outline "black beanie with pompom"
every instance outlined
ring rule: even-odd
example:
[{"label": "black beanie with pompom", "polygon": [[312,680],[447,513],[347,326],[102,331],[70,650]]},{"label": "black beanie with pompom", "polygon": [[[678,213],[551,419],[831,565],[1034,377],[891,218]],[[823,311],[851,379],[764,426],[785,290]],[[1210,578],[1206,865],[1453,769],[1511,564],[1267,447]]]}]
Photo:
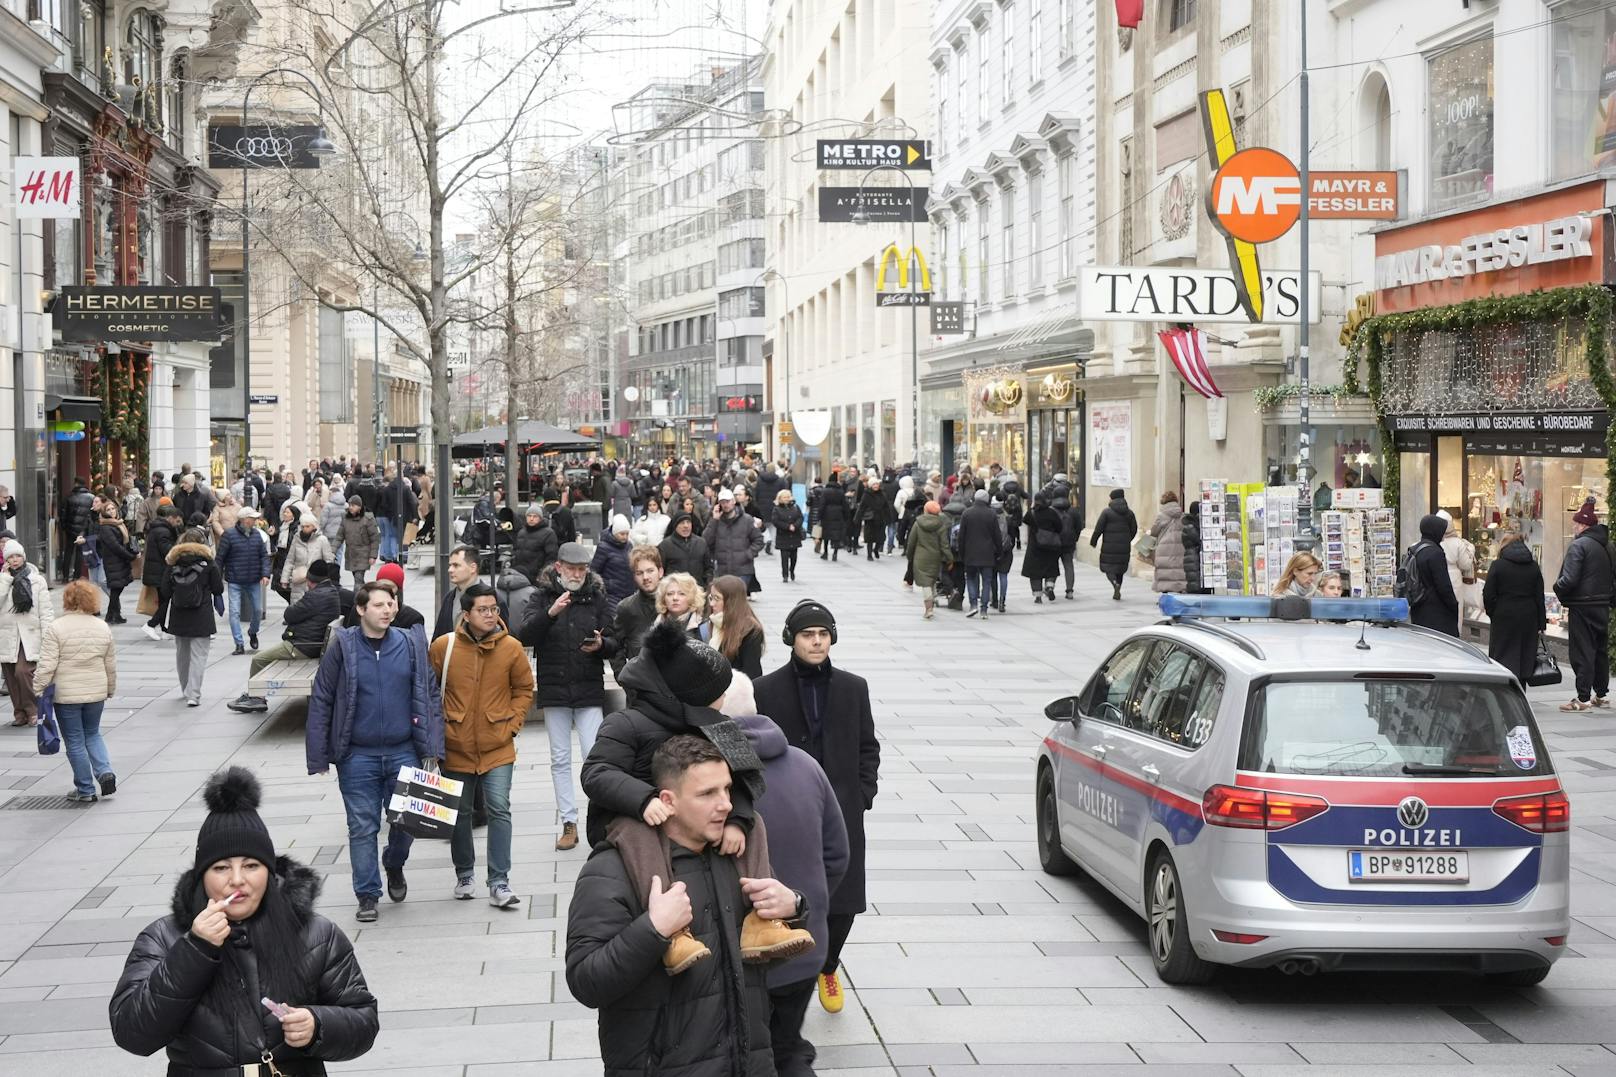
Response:
[{"label": "black beanie with pompom", "polygon": [[257,810],[261,801],[260,785],[252,773],[244,767],[233,766],[211,775],[204,789],[204,800],[210,812],[199,829],[194,867],[201,871],[218,861],[237,856],[251,857],[267,865],[274,864],[275,850],[266,826]]},{"label": "black beanie with pompom", "polygon": [[661,619],[647,634],[641,650],[655,665],[674,696],[682,703],[692,706],[710,706],[727,692],[732,679],[732,666],[723,654],[708,644],[689,635],[681,623],[672,619]]}]

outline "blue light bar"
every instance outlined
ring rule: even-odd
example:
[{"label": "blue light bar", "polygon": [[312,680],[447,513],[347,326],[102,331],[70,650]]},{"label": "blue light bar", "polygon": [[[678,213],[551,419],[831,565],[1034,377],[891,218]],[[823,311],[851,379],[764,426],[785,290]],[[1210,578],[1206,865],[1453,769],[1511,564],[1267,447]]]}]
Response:
[{"label": "blue light bar", "polygon": [[[1191,619],[1216,617],[1221,618],[1273,619],[1279,616],[1276,600],[1270,597],[1163,594],[1159,600],[1159,609],[1167,617]],[[1285,604],[1293,609],[1306,607],[1302,617],[1320,620],[1385,622],[1407,621],[1409,613],[1407,600],[1400,598],[1315,598],[1310,600],[1294,598]]]}]

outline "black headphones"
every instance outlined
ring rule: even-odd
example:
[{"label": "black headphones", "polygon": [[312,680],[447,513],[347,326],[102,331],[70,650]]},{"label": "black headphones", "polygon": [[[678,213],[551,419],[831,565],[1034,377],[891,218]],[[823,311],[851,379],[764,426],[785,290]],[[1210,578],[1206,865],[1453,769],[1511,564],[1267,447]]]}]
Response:
[{"label": "black headphones", "polygon": [[812,599],[805,599],[798,602],[788,614],[782,632],[782,643],[789,647],[793,645],[795,634],[790,626],[792,621],[800,610],[808,609],[822,612],[825,618],[829,620],[829,629],[832,645],[836,644],[838,636],[834,615],[821,603]]}]

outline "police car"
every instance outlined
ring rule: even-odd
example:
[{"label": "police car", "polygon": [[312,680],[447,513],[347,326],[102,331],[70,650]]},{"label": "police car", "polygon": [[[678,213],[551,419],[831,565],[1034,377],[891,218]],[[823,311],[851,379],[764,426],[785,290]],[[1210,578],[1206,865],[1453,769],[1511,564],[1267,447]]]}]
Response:
[{"label": "police car", "polygon": [[1111,653],[1080,692],[1047,704],[1053,725],[1036,761],[1037,846],[1043,870],[1059,876],[1084,871],[1145,917],[1156,972],[1167,983],[1204,983],[1221,964],[1309,974],[1322,970],[1469,970],[1509,984],[1539,983],[1563,951],[1569,928],[1569,805],[1521,688],[1510,674],[1469,643],[1405,623],[1404,600],[1284,599],[1164,595],[1166,621],[1134,631]]}]

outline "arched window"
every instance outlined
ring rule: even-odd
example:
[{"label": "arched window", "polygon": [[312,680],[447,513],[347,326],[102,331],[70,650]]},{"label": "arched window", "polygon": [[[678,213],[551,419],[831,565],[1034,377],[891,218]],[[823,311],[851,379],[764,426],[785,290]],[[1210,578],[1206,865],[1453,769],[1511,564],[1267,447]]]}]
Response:
[{"label": "arched window", "polygon": [[1373,72],[1364,79],[1359,96],[1359,129],[1362,142],[1358,157],[1375,170],[1392,170],[1392,119],[1389,89],[1383,76],[1377,72]]},{"label": "arched window", "polygon": [[173,57],[169,64],[167,76],[162,87],[166,138],[172,147],[178,149],[182,147],[185,114],[184,99],[186,82],[188,54],[184,50]]}]

